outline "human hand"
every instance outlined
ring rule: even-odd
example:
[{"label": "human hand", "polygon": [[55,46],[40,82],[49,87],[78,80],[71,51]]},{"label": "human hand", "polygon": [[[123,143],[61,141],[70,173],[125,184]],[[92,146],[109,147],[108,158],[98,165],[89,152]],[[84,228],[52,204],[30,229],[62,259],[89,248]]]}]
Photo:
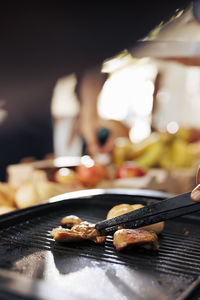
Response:
[{"label": "human hand", "polygon": [[[82,124],[80,124],[81,133],[84,138],[86,142],[87,148],[88,153],[93,156],[94,156],[99,153],[109,153],[113,150],[116,138],[119,137],[128,137],[129,133],[129,128],[121,122],[120,121],[112,120],[107,120],[99,118],[97,118],[92,120],[86,119],[84,121]],[[107,139],[103,145],[100,145],[99,140],[98,142],[97,134],[100,128],[105,128],[109,131],[109,135]]]},{"label": "human hand", "polygon": [[191,199],[196,202],[200,202],[200,166],[197,172],[196,181],[197,185],[193,190],[191,193]]},{"label": "human hand", "polygon": [[107,139],[103,145],[101,145],[99,150],[100,152],[109,153],[114,149],[115,141],[118,137],[128,137],[129,135],[129,129],[126,125],[119,121],[115,120],[105,120],[101,119],[100,124],[102,128],[106,128],[109,132],[109,135]]}]

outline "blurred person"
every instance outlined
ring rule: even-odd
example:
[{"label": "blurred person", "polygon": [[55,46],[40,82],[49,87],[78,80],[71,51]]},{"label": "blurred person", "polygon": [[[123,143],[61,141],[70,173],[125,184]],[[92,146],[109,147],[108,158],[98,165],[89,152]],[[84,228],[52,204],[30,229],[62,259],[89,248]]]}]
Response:
[{"label": "blurred person", "polygon": [[53,119],[53,135],[54,153],[55,157],[68,155],[71,156],[79,156],[83,154],[89,154],[93,156],[97,155],[100,153],[110,153],[114,147],[115,139],[118,137],[128,137],[129,133],[129,128],[121,122],[114,119],[105,119],[100,116],[98,110],[98,100],[107,78],[107,74],[101,72],[101,66],[89,69],[82,73],[73,73],[58,79],[54,88],[51,104],[51,112]]},{"label": "blurred person", "polygon": [[6,166],[18,162],[22,158],[30,156],[40,160],[48,153],[52,153],[52,123],[50,111],[51,94],[56,81],[60,77],[65,76],[74,72],[83,74],[85,70],[90,69],[123,50],[132,46],[139,38],[144,37],[153,28],[181,6],[189,2],[178,0],[171,2],[152,1],[135,1],[130,4],[111,4],[104,5],[100,2],[95,3],[95,6],[84,2],[48,1],[48,5],[31,1],[9,3],[4,1],[1,5],[0,18],[0,37],[1,41],[0,62],[0,98],[5,104],[7,116],[0,126],[0,180],[5,180],[5,174]]},{"label": "blurred person", "polygon": [[[88,153],[94,156],[99,153],[110,153],[113,149],[116,137],[129,137],[129,129],[126,125],[119,121],[113,120],[103,119],[99,116],[97,106],[99,94],[100,94],[106,79],[106,74],[101,73],[101,66],[94,68],[89,70],[79,77],[77,88],[77,93],[80,100],[80,118],[79,123],[80,133],[85,140]],[[100,129],[108,130],[108,136],[103,144],[98,140],[98,133]]]}]

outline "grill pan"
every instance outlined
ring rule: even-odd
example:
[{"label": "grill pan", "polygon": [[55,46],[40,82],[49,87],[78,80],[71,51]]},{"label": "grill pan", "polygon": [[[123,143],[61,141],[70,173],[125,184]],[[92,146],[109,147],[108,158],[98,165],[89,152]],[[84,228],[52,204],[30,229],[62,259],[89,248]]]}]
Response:
[{"label": "grill pan", "polygon": [[200,214],[197,213],[167,221],[163,233],[159,236],[160,247],[159,251],[152,251],[139,248],[133,248],[120,253],[114,249],[111,236],[108,237],[104,246],[89,242],[63,244],[54,242],[49,233],[53,228],[58,226],[62,217],[66,215],[75,214],[83,219],[94,223],[105,218],[109,209],[115,205],[122,203],[134,204],[139,203],[147,205],[166,198],[167,194],[153,191],[147,191],[120,189],[94,190],[69,193],[53,199],[48,203],[13,212],[0,217],[0,299],[62,299],[108,299],[165,300],[198,299],[198,291],[200,279],[200,252],[199,248],[200,238],[200,230],[199,226]]}]

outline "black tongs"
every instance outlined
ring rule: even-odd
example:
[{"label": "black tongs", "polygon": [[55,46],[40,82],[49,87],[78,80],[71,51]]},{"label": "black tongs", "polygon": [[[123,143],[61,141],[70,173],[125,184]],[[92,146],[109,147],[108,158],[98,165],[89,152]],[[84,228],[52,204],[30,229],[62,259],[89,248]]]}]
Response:
[{"label": "black tongs", "polygon": [[189,192],[167,199],[163,200],[158,203],[150,205],[140,209],[124,214],[117,217],[99,222],[94,226],[98,230],[106,230],[106,234],[112,233],[117,230],[120,225],[124,228],[137,228],[163,221],[174,218],[180,216],[192,213],[200,210],[200,203],[197,203],[191,200],[190,196],[191,192]]}]

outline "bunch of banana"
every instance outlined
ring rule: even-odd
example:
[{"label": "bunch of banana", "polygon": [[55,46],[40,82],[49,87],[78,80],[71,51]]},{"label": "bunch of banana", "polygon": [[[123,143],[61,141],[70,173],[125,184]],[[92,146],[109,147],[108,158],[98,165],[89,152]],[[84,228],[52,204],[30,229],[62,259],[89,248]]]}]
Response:
[{"label": "bunch of banana", "polygon": [[124,161],[129,160],[133,160],[140,166],[147,169],[156,167],[161,168],[168,169],[183,168],[187,168],[192,166],[194,160],[194,156],[191,151],[189,146],[188,139],[188,134],[186,130],[181,130],[174,134],[158,132],[153,133],[147,138],[139,144],[134,144],[127,140],[121,140],[121,144],[116,145],[113,154],[113,158],[114,162],[117,166],[121,165]]},{"label": "bunch of banana", "polygon": [[187,142],[181,138],[175,137],[168,146],[163,154],[160,158],[159,163],[160,167],[167,169],[182,168],[187,168],[192,167],[192,166],[194,159]]}]

